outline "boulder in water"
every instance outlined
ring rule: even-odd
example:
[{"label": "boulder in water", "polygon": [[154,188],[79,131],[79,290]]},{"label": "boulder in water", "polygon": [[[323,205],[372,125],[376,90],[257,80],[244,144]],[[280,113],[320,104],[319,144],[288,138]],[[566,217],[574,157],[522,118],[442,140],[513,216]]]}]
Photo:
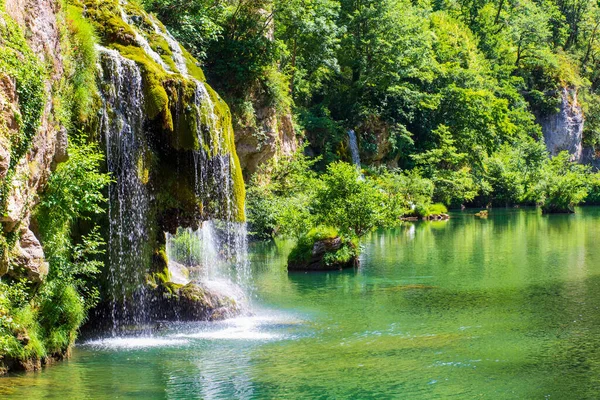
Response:
[{"label": "boulder in water", "polygon": [[160,320],[191,321],[220,320],[232,317],[241,313],[242,309],[240,302],[233,297],[226,293],[215,289],[203,282],[191,282],[185,285],[181,285],[170,283],[166,283],[162,284],[155,289],[152,309],[153,319]]},{"label": "boulder in water", "polygon": [[312,230],[300,239],[297,244],[288,257],[288,271],[312,271],[339,270],[358,266],[359,262],[358,255],[358,246],[355,241],[341,237],[335,229],[319,227]]}]

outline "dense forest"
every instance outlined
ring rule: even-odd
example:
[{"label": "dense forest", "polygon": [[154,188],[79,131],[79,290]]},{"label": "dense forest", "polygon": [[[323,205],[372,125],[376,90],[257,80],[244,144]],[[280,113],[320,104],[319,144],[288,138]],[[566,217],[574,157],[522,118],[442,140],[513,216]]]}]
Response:
[{"label": "dense forest", "polygon": [[[342,179],[337,161],[351,162],[347,130],[357,131],[366,178],[356,189],[345,187],[338,195],[354,197],[353,190],[372,192],[363,196],[373,200],[379,192],[385,200],[362,203],[365,215],[373,215],[374,225],[395,223],[398,215],[415,213],[424,216],[433,202],[450,207],[485,206],[541,205],[546,212],[565,211],[584,201],[597,202],[598,178],[579,162],[595,163],[595,148],[600,142],[600,78],[598,74],[600,58],[600,7],[595,1],[367,1],[298,0],[294,1],[195,1],[147,0],[146,4],[203,63],[209,80],[224,96],[232,108],[237,130],[250,126],[259,146],[265,133],[260,110],[266,106],[293,115],[294,131],[304,144],[290,163],[276,160],[261,166],[251,180],[248,210],[254,233],[263,237],[299,229],[306,232],[309,226],[328,221],[318,216],[324,204],[322,185]],[[544,137],[558,128],[547,122],[570,106],[579,114],[580,144],[587,157],[565,147],[544,145]],[[329,207],[350,210],[342,198],[338,204],[329,196]]]},{"label": "dense forest", "polygon": [[[171,282],[164,233],[200,227],[204,221],[248,222],[249,237],[258,240],[286,237],[297,241],[289,262],[290,270],[305,261],[317,241],[340,239],[342,243],[321,260],[325,266],[353,266],[360,250],[360,239],[379,227],[395,227],[407,219],[447,218],[448,209],[539,206],[543,213],[570,213],[576,205],[600,203],[600,30],[600,3],[593,0],[455,0],[441,1],[367,0],[104,0],[63,0],[31,17],[11,0],[0,1],[0,161],[2,228],[0,240],[0,371],[36,368],[41,361],[65,356],[90,312],[97,317],[112,302],[112,318],[118,317],[114,303],[134,303],[154,297],[176,302],[185,294],[182,285]],[[128,286],[121,264],[142,266],[126,277],[143,281],[143,296]]]}]

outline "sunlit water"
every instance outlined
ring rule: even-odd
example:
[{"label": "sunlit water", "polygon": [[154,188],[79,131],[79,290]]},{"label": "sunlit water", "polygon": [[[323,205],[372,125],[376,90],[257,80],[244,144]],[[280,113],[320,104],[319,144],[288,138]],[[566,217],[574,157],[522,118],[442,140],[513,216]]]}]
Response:
[{"label": "sunlit water", "polygon": [[395,230],[375,233],[366,239],[361,268],[355,271],[287,274],[284,266],[287,246],[255,245],[251,248],[255,294],[255,315],[222,322],[171,325],[152,337],[100,339],[77,345],[71,360],[37,373],[22,374],[0,379],[0,398],[88,399],[125,398],[153,399],[308,398],[507,399],[592,399],[600,397],[600,208],[584,208],[575,215],[540,216],[535,210],[492,211],[488,221],[457,213],[450,221],[410,224]]}]

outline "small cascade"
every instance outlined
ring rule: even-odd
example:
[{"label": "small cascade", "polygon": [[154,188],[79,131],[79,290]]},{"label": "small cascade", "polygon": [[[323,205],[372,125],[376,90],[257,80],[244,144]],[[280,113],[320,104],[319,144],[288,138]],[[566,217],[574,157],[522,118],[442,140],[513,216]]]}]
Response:
[{"label": "small cascade", "polygon": [[167,30],[163,31],[158,25],[153,16],[150,15],[149,17],[152,23],[152,26],[156,34],[162,37],[167,43],[172,53],[172,58],[175,65],[178,70],[182,75],[187,76],[188,72],[184,55],[181,48],[179,44]]},{"label": "small cascade", "polygon": [[354,130],[349,130],[348,133],[351,153],[353,164],[354,164],[361,175],[362,177],[362,171],[361,162],[357,138],[356,134]]},{"label": "small cascade", "polygon": [[215,113],[215,106],[204,83],[194,79],[195,84],[194,102],[196,114],[197,137],[201,149],[194,151],[195,177],[195,190],[198,197],[208,200],[214,213],[224,220],[230,221],[234,219],[233,212],[236,206],[233,202],[231,167],[233,162],[231,154],[223,151],[223,144],[220,140],[223,136],[222,128]]},{"label": "small cascade", "polygon": [[100,71],[103,107],[100,122],[100,131],[106,144],[106,160],[108,169],[114,180],[109,189],[109,209],[108,262],[111,280],[113,333],[123,325],[139,324],[145,321],[145,309],[138,304],[144,304],[145,290],[145,270],[139,267],[148,257],[147,241],[148,229],[145,222],[149,211],[149,197],[145,184],[142,170],[145,159],[143,121],[144,116],[142,78],[139,68],[134,62],[123,57],[116,51],[99,47],[99,67]]},{"label": "small cascade", "polygon": [[[171,72],[167,64],[162,60],[161,56],[152,49],[147,39],[135,29],[133,29],[135,36],[135,40],[137,45],[144,50],[145,53],[150,57],[166,71]],[[131,20],[124,10],[120,8],[121,17],[126,24],[133,26]]]},{"label": "small cascade", "polygon": [[248,293],[251,289],[250,280],[250,272],[247,254],[247,234],[245,224],[241,223],[218,221],[205,221],[197,231],[190,228],[179,228],[175,234],[166,233],[166,250],[168,261],[168,266],[172,282],[181,284],[196,283],[216,294],[229,296],[239,303],[246,303]]}]

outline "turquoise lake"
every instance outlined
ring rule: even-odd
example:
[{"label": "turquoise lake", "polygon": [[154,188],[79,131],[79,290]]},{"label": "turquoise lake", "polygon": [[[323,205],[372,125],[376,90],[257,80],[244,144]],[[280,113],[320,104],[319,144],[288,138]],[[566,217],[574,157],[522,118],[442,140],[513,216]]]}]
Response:
[{"label": "turquoise lake", "polygon": [[600,399],[600,208],[585,207],[573,215],[544,216],[535,209],[492,210],[488,219],[475,218],[472,211],[453,213],[451,221],[408,223],[396,229],[375,232],[364,239],[360,268],[341,272],[288,274],[284,266],[289,244],[254,244],[249,247],[254,285],[252,314],[223,322],[172,324],[150,337],[107,339],[78,343],[70,360],[36,373],[18,374],[0,378],[0,398],[14,399],[385,399],[389,398],[424,399]]}]

